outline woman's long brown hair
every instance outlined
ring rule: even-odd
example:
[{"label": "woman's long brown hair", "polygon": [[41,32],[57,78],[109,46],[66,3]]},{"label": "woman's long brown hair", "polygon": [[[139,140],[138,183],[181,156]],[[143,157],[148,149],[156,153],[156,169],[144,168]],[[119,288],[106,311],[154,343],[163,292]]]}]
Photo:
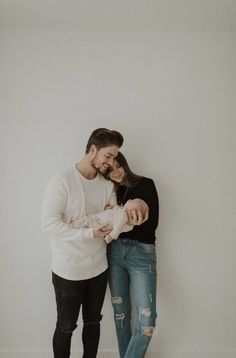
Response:
[{"label": "woman's long brown hair", "polygon": [[132,172],[125,157],[124,156],[120,151],[118,154],[118,155],[115,160],[117,161],[120,166],[124,169],[125,173],[122,183],[115,183],[115,185],[120,186],[118,185],[123,185],[127,187],[133,187],[137,185],[140,181],[142,178],[142,176],[140,176]]}]

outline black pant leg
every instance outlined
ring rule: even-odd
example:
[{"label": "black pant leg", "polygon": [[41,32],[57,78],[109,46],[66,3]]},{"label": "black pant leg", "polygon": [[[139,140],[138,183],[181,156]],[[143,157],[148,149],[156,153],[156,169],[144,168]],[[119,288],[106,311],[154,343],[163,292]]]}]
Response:
[{"label": "black pant leg", "polygon": [[105,296],[106,289],[107,285],[107,270],[101,274],[93,278],[86,281],[85,289],[83,297],[82,309],[84,326],[83,327],[82,338],[84,349],[84,353],[83,358],[96,358],[97,354],[98,347],[100,335],[100,322],[102,317],[101,312]]},{"label": "black pant leg", "polygon": [[57,307],[57,322],[56,327],[53,338],[53,344],[54,358],[70,358],[71,339],[73,331],[76,329],[79,312],[82,301],[85,284],[85,281],[73,281],[64,279],[60,277],[53,273],[53,283],[55,292]]}]

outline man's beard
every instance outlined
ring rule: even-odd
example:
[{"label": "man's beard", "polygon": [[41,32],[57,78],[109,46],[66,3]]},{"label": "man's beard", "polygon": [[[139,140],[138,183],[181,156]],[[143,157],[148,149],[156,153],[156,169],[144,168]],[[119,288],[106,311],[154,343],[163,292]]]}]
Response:
[{"label": "man's beard", "polygon": [[106,174],[107,170],[108,172],[109,167],[106,169],[105,167],[103,171],[101,168],[102,167],[95,167],[97,166],[93,163],[91,163],[91,166],[99,173],[103,175]]}]

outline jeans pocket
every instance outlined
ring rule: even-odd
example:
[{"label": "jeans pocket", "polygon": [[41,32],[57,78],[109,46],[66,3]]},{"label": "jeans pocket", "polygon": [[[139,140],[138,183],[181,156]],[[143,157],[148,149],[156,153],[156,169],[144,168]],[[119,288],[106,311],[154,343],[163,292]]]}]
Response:
[{"label": "jeans pocket", "polygon": [[151,259],[151,260],[156,261],[156,250],[155,246],[151,244],[147,244],[137,241],[136,242],[136,246],[137,250],[141,255]]}]

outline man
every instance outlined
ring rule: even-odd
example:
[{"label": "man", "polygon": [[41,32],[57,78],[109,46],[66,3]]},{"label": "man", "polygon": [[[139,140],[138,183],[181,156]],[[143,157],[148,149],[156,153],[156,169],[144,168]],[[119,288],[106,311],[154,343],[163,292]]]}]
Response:
[{"label": "man", "polygon": [[[94,130],[89,139],[83,159],[72,168],[53,177],[48,184],[43,202],[42,223],[43,230],[52,237],[52,280],[54,285],[57,308],[57,321],[53,339],[54,358],[68,358],[70,354],[72,332],[76,329],[79,312],[82,304],[83,327],[82,338],[84,351],[83,358],[94,358],[97,354],[100,332],[101,311],[104,299],[107,282],[107,272],[106,243],[103,238],[109,234],[111,230],[108,225],[101,225],[94,228],[72,228],[64,222],[73,218],[79,218],[89,214],[94,214],[101,211],[109,204],[116,205],[116,197],[113,191],[113,184],[102,176],[113,163],[123,142],[123,137],[119,132],[102,128]],[[134,217],[132,224],[138,223]]]}]

